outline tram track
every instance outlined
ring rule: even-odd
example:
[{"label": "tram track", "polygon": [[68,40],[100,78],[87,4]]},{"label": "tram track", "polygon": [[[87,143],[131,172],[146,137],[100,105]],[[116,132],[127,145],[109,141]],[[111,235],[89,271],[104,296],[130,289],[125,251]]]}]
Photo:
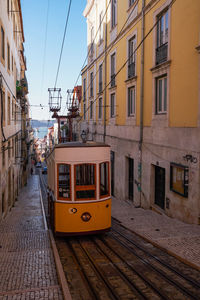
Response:
[{"label": "tram track", "polygon": [[[142,239],[128,229],[123,227],[120,223],[118,227],[121,227],[127,233],[134,235],[134,239],[133,240],[133,235],[130,239],[129,237],[118,230],[117,231],[115,225],[116,227],[117,222],[113,221],[115,222],[115,224],[112,228],[112,232],[115,232],[127,241],[132,245],[143,252],[146,255],[165,267],[170,271],[181,277],[183,279],[188,282],[195,287],[200,290],[200,272],[190,267],[176,259],[166,253],[166,255],[161,255],[161,258],[157,255],[152,254],[148,246],[148,250],[146,250],[144,246],[140,243],[135,242],[136,239],[140,240]],[[186,272],[187,269],[192,270],[196,277],[198,276],[199,281],[195,280],[195,278],[190,277]],[[154,249],[158,252],[163,253],[163,251],[153,246]],[[175,268],[174,265],[173,267],[175,261],[178,262],[179,268]],[[173,261],[173,265],[169,262],[169,257]]]},{"label": "tram track", "polygon": [[[168,254],[150,244],[114,220],[112,222],[112,229],[109,233],[102,235],[82,237],[55,238],[60,257],[69,286],[71,294],[73,299],[153,299],[200,299],[200,272],[184,264]],[[45,179],[39,171],[41,188],[43,195],[44,207],[47,203],[47,196]]]}]

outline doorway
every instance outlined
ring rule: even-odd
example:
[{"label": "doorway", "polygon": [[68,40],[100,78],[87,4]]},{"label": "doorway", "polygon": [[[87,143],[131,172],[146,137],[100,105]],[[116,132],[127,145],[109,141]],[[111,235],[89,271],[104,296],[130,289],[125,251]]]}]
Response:
[{"label": "doorway", "polygon": [[158,166],[155,166],[155,204],[162,208],[163,209],[165,209],[165,169]]},{"label": "doorway", "polygon": [[128,157],[128,198],[129,200],[133,200],[134,190],[134,160],[132,158]]}]

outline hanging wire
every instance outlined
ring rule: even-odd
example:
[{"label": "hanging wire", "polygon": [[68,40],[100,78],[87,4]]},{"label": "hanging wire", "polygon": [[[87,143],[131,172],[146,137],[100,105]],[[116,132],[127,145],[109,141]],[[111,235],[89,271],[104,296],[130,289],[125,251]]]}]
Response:
[{"label": "hanging wire", "polygon": [[[142,44],[153,30],[157,25],[160,20],[160,18],[158,18],[158,19],[150,29],[148,32],[140,42],[136,48],[135,49],[131,56],[129,57],[128,58],[119,69],[116,73],[115,75],[115,79],[117,76],[122,70],[126,65],[130,58],[131,57],[135,55],[135,54]],[[85,113],[89,111],[90,107],[98,100],[98,96],[94,99],[95,100],[91,102],[93,103],[89,105],[85,112]],[[172,0],[168,6],[168,9],[171,8],[176,1],[177,0]],[[111,80],[110,80],[103,90],[102,93],[103,93],[110,84],[111,82]],[[79,122],[83,119],[83,115],[78,121]]]},{"label": "hanging wire", "polygon": [[[88,58],[89,54],[91,50],[92,45],[94,42],[97,36],[97,35],[101,28],[101,26],[106,15],[111,2],[111,0],[110,0],[106,8],[105,12],[101,21],[94,37],[91,43],[91,45],[88,50],[87,53],[86,57],[82,66],[81,69],[82,70]],[[74,86],[75,87],[77,85],[79,78],[81,74],[81,71],[80,71],[77,78],[75,83]],[[64,114],[65,111],[67,107],[67,103],[64,109],[62,114]]]},{"label": "hanging wire", "polygon": [[[111,51],[112,47],[118,43],[121,39],[121,37],[118,41],[118,37],[119,39],[120,35],[123,36],[122,33],[124,29],[124,28],[131,17],[134,10],[135,10],[135,6],[134,6],[125,22],[122,27],[120,31],[117,35],[116,37],[107,48],[106,51],[106,55],[105,55],[103,60],[101,64],[102,64],[106,61],[105,60],[109,53],[108,51]],[[93,83],[99,71],[98,68],[93,78]],[[85,92],[88,93],[86,92],[90,89],[91,85],[91,82],[90,82]],[[138,4],[139,0],[137,0],[136,6]],[[88,54],[89,54],[90,50],[89,48]],[[63,114],[64,114],[66,107],[65,108]],[[86,60],[88,56],[89,55],[87,55]],[[80,72],[79,77],[81,73],[82,72]]]},{"label": "hanging wire", "polygon": [[57,71],[55,82],[54,88],[56,88],[58,76],[59,72],[60,66],[62,55],[64,44],[66,35],[66,31],[67,29],[68,23],[70,12],[70,11],[72,0],[70,0],[68,10],[66,21],[65,26],[63,38],[61,49],[59,60]]}]

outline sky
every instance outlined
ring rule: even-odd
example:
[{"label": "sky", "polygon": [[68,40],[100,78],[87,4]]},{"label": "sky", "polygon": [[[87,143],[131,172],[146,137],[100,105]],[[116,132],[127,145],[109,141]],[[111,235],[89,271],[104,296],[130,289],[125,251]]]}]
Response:
[{"label": "sky", "polygon": [[[69,5],[70,0],[21,0],[25,41],[24,45],[27,64],[27,69],[26,74],[28,82],[29,90],[28,96],[31,107],[31,112],[30,116],[32,119],[45,120],[51,119],[52,113],[50,113],[48,104],[49,100],[48,88],[54,88],[63,38]],[[61,114],[66,106],[67,94],[67,90],[73,88],[77,80],[87,55],[87,29],[86,20],[82,15],[88,0],[72,0],[68,24],[58,77],[56,87],[61,88],[62,102]],[[80,75],[78,84],[81,84],[81,77]],[[42,105],[43,109],[39,106]]]}]

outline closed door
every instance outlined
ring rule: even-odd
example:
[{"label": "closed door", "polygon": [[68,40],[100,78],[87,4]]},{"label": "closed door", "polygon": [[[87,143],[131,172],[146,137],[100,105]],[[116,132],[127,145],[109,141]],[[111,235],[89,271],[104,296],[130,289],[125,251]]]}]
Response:
[{"label": "closed door", "polygon": [[155,204],[162,208],[163,210],[165,207],[165,169],[157,166],[155,166]]},{"label": "closed door", "polygon": [[134,178],[134,160],[132,158],[128,158],[128,198],[131,200],[133,200],[133,195],[134,191],[133,187],[134,188],[133,184]]}]

